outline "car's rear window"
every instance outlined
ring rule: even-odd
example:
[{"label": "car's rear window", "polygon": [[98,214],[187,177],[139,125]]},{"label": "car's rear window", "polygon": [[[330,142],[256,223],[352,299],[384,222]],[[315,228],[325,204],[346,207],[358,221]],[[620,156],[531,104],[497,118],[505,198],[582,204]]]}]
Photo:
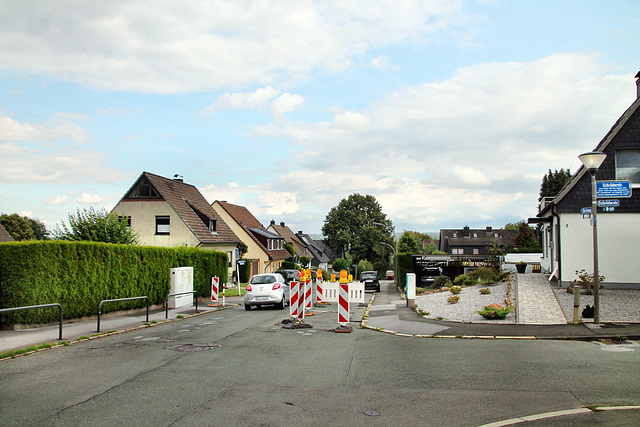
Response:
[{"label": "car's rear window", "polygon": [[374,273],[363,273],[362,276],[363,279],[376,279],[377,277],[378,276]]},{"label": "car's rear window", "polygon": [[251,280],[250,284],[266,284],[275,283],[276,279],[272,276],[254,276]]}]

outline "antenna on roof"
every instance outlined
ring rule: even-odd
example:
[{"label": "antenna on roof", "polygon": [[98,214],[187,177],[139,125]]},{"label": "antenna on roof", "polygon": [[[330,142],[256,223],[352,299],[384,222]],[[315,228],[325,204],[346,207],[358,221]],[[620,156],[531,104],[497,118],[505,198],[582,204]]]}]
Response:
[{"label": "antenna on roof", "polygon": [[178,174],[175,174],[174,176],[174,180],[181,182],[183,182],[183,176]]}]

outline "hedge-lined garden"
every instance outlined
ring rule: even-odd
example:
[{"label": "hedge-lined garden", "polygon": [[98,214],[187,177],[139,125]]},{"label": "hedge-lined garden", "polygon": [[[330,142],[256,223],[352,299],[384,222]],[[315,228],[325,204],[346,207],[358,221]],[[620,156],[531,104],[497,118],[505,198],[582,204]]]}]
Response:
[{"label": "hedge-lined garden", "polygon": [[[0,308],[7,308],[54,303],[60,303],[63,307],[65,320],[96,315],[101,300],[148,296],[150,304],[163,304],[170,290],[170,269],[176,267],[194,267],[194,290],[202,297],[210,296],[211,276],[218,276],[221,283],[226,283],[228,259],[226,253],[192,248],[166,248],[86,242],[46,241],[3,242],[0,246]],[[0,314],[0,325],[49,323],[57,320],[59,314],[55,307]],[[147,304],[144,300],[104,304],[101,312],[143,307]]]}]

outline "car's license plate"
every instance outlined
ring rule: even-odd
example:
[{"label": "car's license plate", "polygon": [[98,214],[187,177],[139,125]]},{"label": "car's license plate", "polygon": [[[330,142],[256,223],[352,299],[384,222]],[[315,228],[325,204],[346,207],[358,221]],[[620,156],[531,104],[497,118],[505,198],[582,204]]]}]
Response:
[{"label": "car's license plate", "polygon": [[269,300],[269,297],[264,296],[263,296],[256,297],[256,300],[259,301],[264,301]]}]

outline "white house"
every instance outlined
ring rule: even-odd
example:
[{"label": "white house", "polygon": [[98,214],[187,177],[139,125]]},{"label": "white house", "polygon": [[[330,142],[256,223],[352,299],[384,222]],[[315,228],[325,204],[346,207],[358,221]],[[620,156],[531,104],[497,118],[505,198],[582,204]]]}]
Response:
[{"label": "white house", "polygon": [[[599,273],[606,278],[602,285],[611,288],[640,288],[640,73],[637,74],[638,96],[593,151],[604,152],[607,156],[596,174],[596,181],[631,181],[631,197],[618,199],[620,204],[611,211],[598,208],[597,219]],[[543,253],[541,264],[543,271],[554,275],[562,286],[566,287],[577,278],[576,271],[583,270],[593,274],[593,237],[591,220],[581,213],[581,209],[591,206],[591,180],[589,172],[582,165],[556,197],[549,201],[543,199],[537,218],[531,218],[528,222],[542,224],[543,228],[542,239]]]}]

